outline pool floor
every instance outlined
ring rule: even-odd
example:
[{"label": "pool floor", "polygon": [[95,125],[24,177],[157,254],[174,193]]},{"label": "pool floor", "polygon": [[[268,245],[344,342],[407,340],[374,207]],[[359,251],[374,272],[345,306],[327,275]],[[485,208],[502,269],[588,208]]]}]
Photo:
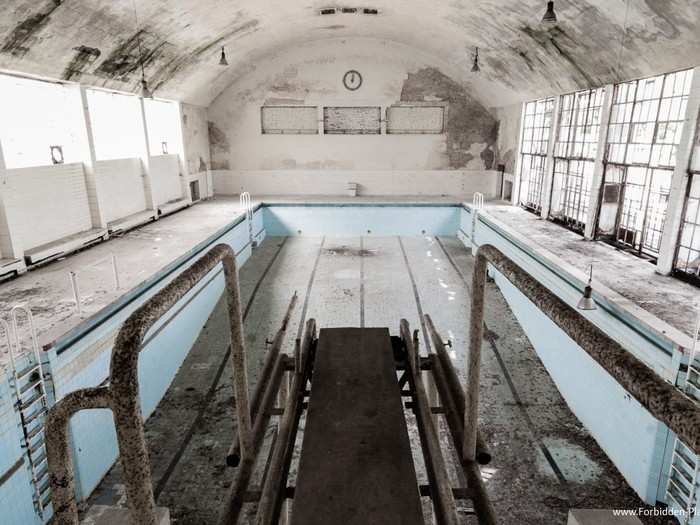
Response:
[{"label": "pool floor", "polygon": [[[320,327],[345,326],[386,326],[397,335],[400,318],[406,318],[413,328],[421,329],[419,313],[430,313],[441,335],[452,340],[455,362],[462,378],[468,329],[469,287],[474,258],[454,237],[301,237],[268,237],[240,271],[251,389],[265,355],[266,341],[277,331],[295,289],[301,297],[293,315],[284,350],[289,353],[305,319],[315,318]],[[644,506],[567,406],[494,283],[488,284],[481,392],[481,427],[494,459],[483,471],[494,506],[503,524],[565,523],[569,508],[636,508]],[[235,471],[224,466],[224,458],[234,434],[233,416],[235,403],[227,354],[226,306],[220,301],[160,405],[146,425],[157,505],[170,507],[173,523],[193,525],[214,523]],[[89,504],[126,505],[120,470],[118,465],[112,469],[90,499]],[[417,431],[409,415],[409,427],[421,483],[427,479],[421,465]],[[447,427],[441,422],[441,438],[448,444]],[[273,437],[276,421],[274,417],[268,433],[268,445]],[[476,523],[475,518],[464,513],[463,523]],[[429,520],[429,502],[424,498],[426,516]],[[296,471],[293,463],[290,484]]]}]

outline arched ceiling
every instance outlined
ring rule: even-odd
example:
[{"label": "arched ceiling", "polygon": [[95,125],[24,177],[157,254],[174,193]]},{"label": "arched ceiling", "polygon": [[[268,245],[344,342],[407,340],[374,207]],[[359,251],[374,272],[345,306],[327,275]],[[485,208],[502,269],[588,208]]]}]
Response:
[{"label": "arched ceiling", "polygon": [[[540,23],[547,2],[538,0],[346,0],[342,2],[307,0],[5,0],[0,16],[0,68],[127,91],[138,91],[140,40],[147,78],[156,95],[207,106],[222,89],[264,60],[298,44],[334,38],[382,39],[412,48],[449,66],[454,79],[469,85],[490,106],[501,106],[538,96],[694,66],[700,63],[700,0],[556,0],[559,24],[552,28]],[[378,9],[378,15],[350,14],[319,15],[319,9],[330,6]],[[472,49],[479,45],[482,70],[479,75],[470,74]],[[226,46],[229,67],[218,66],[221,45]],[[134,1],[139,23],[134,20]]]}]

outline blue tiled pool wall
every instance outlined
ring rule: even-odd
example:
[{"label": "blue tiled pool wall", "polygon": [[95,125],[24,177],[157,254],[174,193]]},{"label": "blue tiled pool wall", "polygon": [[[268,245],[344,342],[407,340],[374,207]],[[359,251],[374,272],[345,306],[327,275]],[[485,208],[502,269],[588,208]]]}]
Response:
[{"label": "blue tiled pool wall", "polygon": [[[672,435],[665,426],[654,419],[596,363],[504,278],[496,273],[497,283],[571,409],[584,424],[635,490],[650,504],[664,500]],[[580,291],[566,276],[541,261],[525,246],[481,217],[474,222],[469,206],[321,205],[259,206],[254,215],[254,232],[266,235],[456,235],[468,246],[490,243],[498,247],[570,304],[580,298]],[[102,323],[83,333],[71,334],[48,353],[48,369],[58,398],[75,389],[99,384],[106,379],[113,340],[119,325],[131,312],[192,262],[201,251],[218,242],[227,242],[237,251],[240,265],[250,256],[247,225],[238,221],[151,279],[157,283],[143,290],[124,307],[107,312]],[[146,417],[154,410],[215,304],[223,288],[222,276],[215,270],[150,330],[139,363],[142,403]],[[79,499],[87,497],[116,459],[117,451],[111,412],[103,410],[82,412],[70,422]],[[678,357],[673,349],[650,337],[613,312],[601,309],[590,314],[593,321],[617,338],[664,377],[669,378],[677,371]],[[3,510],[1,523],[28,525],[41,522],[33,510],[28,468],[25,461],[0,487],[0,506]],[[8,378],[0,377],[0,477],[25,454],[20,446],[19,416],[13,408]]]},{"label": "blue tiled pool wall", "polygon": [[[228,244],[236,251],[239,266],[245,263],[251,253],[247,222],[236,220],[127,295],[120,309],[112,305],[96,316],[102,318],[87,324],[89,329],[69,334],[61,339],[46,354],[45,372],[50,379],[49,389],[57,400],[77,389],[101,384],[107,379],[110,355],[119,326],[130,314],[192,263],[204,251],[221,242]],[[144,340],[145,344],[139,358],[139,377],[142,409],[146,418],[153,412],[216,304],[225,285],[220,265],[212,271],[149,330]],[[30,473],[24,450],[21,446],[22,436],[19,414],[13,407],[14,397],[8,374],[0,374],[0,476],[12,470],[12,476],[0,484],[0,524],[5,525],[39,525],[43,520],[34,511]],[[118,453],[111,410],[89,410],[77,414],[69,424],[76,479],[76,491],[79,501],[87,498],[114,463]],[[265,237],[262,208],[254,212],[253,229],[257,243]],[[51,506],[44,513],[44,523],[51,518]],[[20,459],[23,465],[11,470]]]},{"label": "blue tiled pool wall", "polygon": [[[665,425],[654,418],[596,362],[536,307],[501,274],[491,269],[496,282],[568,405],[629,483],[646,503],[666,502],[666,492],[674,435]],[[466,246],[475,251],[481,244],[492,244],[509,256],[567,303],[574,306],[580,298],[584,285],[581,281],[575,282],[563,271],[555,271],[550,264],[484,215],[473,216],[470,207],[466,206],[462,214],[458,236]],[[598,298],[602,307],[585,315],[669,382],[676,383],[682,353],[669,342],[651,334],[646,327],[637,324],[628,316],[624,316],[602,298]],[[700,517],[692,520],[693,525],[700,525]]]},{"label": "blue tiled pool wall", "polygon": [[399,235],[455,235],[459,225],[461,209],[460,205],[379,205],[375,204],[353,205],[340,204],[332,205],[289,205],[264,206],[264,223],[267,234],[273,236],[294,236],[298,235],[313,236],[349,236],[372,235],[386,236]]}]

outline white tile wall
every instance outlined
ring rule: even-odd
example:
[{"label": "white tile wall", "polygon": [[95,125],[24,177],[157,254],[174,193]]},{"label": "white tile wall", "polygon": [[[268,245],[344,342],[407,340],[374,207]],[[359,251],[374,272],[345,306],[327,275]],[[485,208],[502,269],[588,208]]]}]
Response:
[{"label": "white tile wall", "polygon": [[6,170],[5,174],[8,199],[6,205],[11,216],[13,226],[18,229],[23,248],[27,250],[92,228],[92,224],[83,165],[79,163]]},{"label": "white tile wall", "polygon": [[145,210],[147,206],[144,183],[142,172],[141,161],[135,157],[127,159],[120,159],[100,161],[96,162],[96,170],[106,222],[111,222]]},{"label": "white tile wall", "polygon": [[150,174],[152,183],[154,198],[156,205],[183,198],[183,191],[180,176],[179,160],[176,154],[153,156],[150,159]]}]

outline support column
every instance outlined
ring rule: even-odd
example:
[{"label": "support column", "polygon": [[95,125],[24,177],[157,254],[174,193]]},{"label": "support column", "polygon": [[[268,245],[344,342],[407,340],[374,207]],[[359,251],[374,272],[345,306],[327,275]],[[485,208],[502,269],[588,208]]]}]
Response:
[{"label": "support column", "polygon": [[1,140],[0,143],[0,258],[5,259],[19,259],[24,267],[24,254],[23,247],[18,234],[18,228],[13,227],[13,223],[11,213],[12,208],[11,203],[11,196],[8,191],[6,166]]},{"label": "support column", "polygon": [[693,74],[693,78],[689,95],[684,126],[676,157],[676,164],[672,180],[662,237],[659,257],[657,263],[656,272],[663,275],[671,274],[674,266],[676,251],[683,219],[683,212],[689,177],[689,169],[698,126],[700,111],[700,67],[695,67]]},{"label": "support column", "polygon": [[555,96],[551,124],[549,135],[547,154],[545,164],[545,170],[543,178],[543,189],[541,193],[541,218],[548,219],[550,214],[553,181],[554,163],[554,156],[555,144],[557,137],[557,130],[559,122],[559,110],[562,96]]},{"label": "support column", "polygon": [[175,102],[178,119],[178,126],[176,131],[179,149],[179,155],[180,179],[183,198],[187,200],[190,205],[192,202],[192,196],[190,187],[189,172],[189,156],[186,141],[184,140],[183,119],[182,103],[178,101],[179,102]]},{"label": "support column", "polygon": [[155,218],[158,219],[157,206],[155,201],[154,188],[151,167],[151,156],[148,129],[145,110],[145,100],[139,96],[138,101],[139,105],[140,125],[139,127],[141,132],[139,137],[141,142],[138,156],[141,161],[147,208],[151,210],[155,210],[156,214]]},{"label": "support column", "polygon": [[517,206],[519,205],[519,199],[521,182],[522,160],[521,151],[524,131],[525,109],[526,103],[521,103],[521,111],[519,124],[518,128],[519,130],[515,152],[516,159],[513,176],[513,186],[511,198],[511,204]]},{"label": "support column", "polygon": [[94,138],[87,96],[87,88],[82,85],[75,85],[80,100],[82,116],[80,133],[82,149],[81,156],[84,169],[88,199],[93,228],[99,228],[106,229],[107,225],[104,210],[104,199],[109,197],[100,193],[98,177],[96,170],[96,158]]},{"label": "support column", "polygon": [[588,207],[588,211],[584,233],[584,239],[589,240],[593,240],[595,236],[598,211],[601,197],[601,189],[604,181],[605,161],[607,142],[607,136],[614,94],[614,84],[609,84],[603,87],[605,90],[603,104],[601,110],[600,128],[597,140],[597,151],[594,168],[593,178],[591,184]]}]

